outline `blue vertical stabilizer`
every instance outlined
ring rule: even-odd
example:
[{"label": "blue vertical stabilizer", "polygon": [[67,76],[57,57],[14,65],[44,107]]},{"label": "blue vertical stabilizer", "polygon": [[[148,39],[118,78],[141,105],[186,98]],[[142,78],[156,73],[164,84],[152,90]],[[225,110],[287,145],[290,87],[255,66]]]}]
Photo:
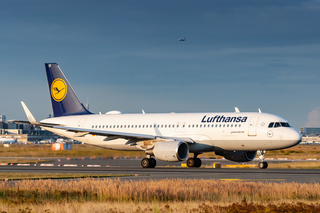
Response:
[{"label": "blue vertical stabilizer", "polygon": [[64,75],[57,63],[45,63],[45,66],[47,77],[49,88],[54,116],[55,117],[75,115],[93,114],[87,110],[80,101],[73,89]]}]

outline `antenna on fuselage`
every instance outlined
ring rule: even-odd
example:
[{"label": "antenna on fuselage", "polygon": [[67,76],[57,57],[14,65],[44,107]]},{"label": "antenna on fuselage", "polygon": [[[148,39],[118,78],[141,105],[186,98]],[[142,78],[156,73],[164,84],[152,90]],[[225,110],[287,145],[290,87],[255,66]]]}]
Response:
[{"label": "antenna on fuselage", "polygon": [[258,110],[260,114],[261,112],[260,108],[259,107]]},{"label": "antenna on fuselage", "polygon": [[235,108],[235,112],[237,112],[237,113],[241,111],[236,107]]},{"label": "antenna on fuselage", "polygon": [[142,108],[142,113],[145,114],[145,112]]}]

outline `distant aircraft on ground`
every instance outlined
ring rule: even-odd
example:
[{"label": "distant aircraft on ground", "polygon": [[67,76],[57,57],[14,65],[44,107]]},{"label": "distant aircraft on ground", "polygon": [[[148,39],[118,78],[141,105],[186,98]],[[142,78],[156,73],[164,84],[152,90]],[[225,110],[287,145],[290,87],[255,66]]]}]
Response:
[{"label": "distant aircraft on ground", "polygon": [[0,138],[0,143],[5,144],[10,144],[17,143],[17,140],[13,138]]},{"label": "distant aircraft on ground", "polygon": [[179,38],[178,41],[186,41],[186,40],[185,36],[184,38]]},{"label": "distant aircraft on ground", "polygon": [[[174,162],[187,160],[187,167],[201,167],[201,161],[197,155],[207,152],[213,152],[231,161],[240,162],[252,161],[257,153],[260,157],[259,168],[267,168],[268,164],[263,160],[266,150],[284,149],[298,144],[301,140],[301,134],[284,119],[276,115],[264,113],[240,112],[238,108],[232,113],[223,112],[203,113],[154,113],[124,114],[119,111],[111,111],[104,114],[93,114],[84,107],[66,78],[57,63],[47,63],[45,64],[54,117],[37,122],[25,104],[21,102],[29,122],[64,137],[101,147],[117,150],[144,150],[147,157],[142,159],[141,164],[143,168],[154,168],[156,164],[156,159],[170,162]],[[194,157],[188,158],[189,153],[193,153]]]}]

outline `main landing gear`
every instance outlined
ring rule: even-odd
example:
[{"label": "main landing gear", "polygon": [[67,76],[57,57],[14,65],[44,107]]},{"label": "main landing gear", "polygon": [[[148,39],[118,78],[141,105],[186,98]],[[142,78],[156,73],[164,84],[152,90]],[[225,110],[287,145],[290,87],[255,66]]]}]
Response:
[{"label": "main landing gear", "polygon": [[262,169],[266,169],[268,167],[268,163],[264,161],[264,157],[266,153],[266,150],[257,150],[257,153],[259,157],[260,161],[258,165],[259,168]]},{"label": "main landing gear", "polygon": [[190,169],[192,167],[199,168],[202,164],[201,159],[197,158],[197,157],[199,153],[194,153],[194,157],[193,158],[189,158],[187,161],[187,165]]},{"label": "main landing gear", "polygon": [[155,159],[150,157],[146,157],[148,158],[143,158],[141,161],[141,166],[144,168],[155,168],[156,164],[157,164]]}]

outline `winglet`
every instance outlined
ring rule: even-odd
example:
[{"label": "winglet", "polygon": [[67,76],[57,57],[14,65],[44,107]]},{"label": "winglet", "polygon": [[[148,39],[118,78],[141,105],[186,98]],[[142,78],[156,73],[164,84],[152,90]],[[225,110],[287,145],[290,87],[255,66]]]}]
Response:
[{"label": "winglet", "polygon": [[22,100],[21,102],[22,106],[30,123],[36,125],[40,124],[35,120],[35,119],[33,115],[32,115],[30,111],[27,107],[26,105]]}]

